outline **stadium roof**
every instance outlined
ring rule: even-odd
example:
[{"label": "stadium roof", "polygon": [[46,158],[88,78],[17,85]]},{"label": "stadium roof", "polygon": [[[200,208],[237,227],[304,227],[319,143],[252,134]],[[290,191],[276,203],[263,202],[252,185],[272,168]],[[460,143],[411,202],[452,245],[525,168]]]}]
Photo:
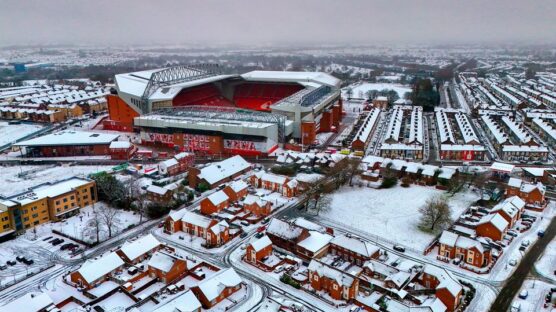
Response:
[{"label": "stadium roof", "polygon": [[16,146],[54,146],[77,145],[98,145],[109,144],[119,138],[119,134],[87,132],[68,130],[46,135],[14,144]]},{"label": "stadium roof", "polygon": [[327,85],[335,88],[339,88],[341,81],[329,74],[321,72],[303,72],[281,71],[253,71],[241,75],[242,78],[248,81],[258,81],[281,82],[295,82],[303,84],[308,83],[316,83],[320,85]]}]

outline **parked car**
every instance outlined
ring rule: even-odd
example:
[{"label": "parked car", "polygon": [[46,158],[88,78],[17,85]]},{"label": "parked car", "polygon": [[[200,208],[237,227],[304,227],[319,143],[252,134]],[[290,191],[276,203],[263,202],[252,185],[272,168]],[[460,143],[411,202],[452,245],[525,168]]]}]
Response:
[{"label": "parked car", "polygon": [[519,302],[513,302],[511,308],[510,312],[520,312],[520,308],[521,306]]},{"label": "parked car", "polygon": [[528,240],[524,240],[521,242],[521,246],[528,247],[530,245],[530,241]]},{"label": "parked car", "polygon": [[262,226],[257,229],[257,233],[261,233],[265,231],[266,230],[266,226]]},{"label": "parked car", "polygon": [[263,219],[262,222],[263,224],[267,224],[270,220],[271,219],[267,217]]},{"label": "parked car", "polygon": [[517,261],[516,259],[512,259],[509,261],[509,265],[511,266],[515,266],[517,265]]},{"label": "parked car", "polygon": [[19,262],[23,262],[25,259],[25,257],[23,256],[16,256],[16,260]]},{"label": "parked car", "polygon": [[394,245],[393,248],[396,251],[401,252],[405,252],[405,247],[398,245]]},{"label": "parked car", "polygon": [[32,259],[24,259],[23,262],[24,263],[27,265],[31,265],[34,264],[34,260]]},{"label": "parked car", "polygon": [[541,231],[538,231],[537,235],[540,237],[543,237],[545,233],[544,230],[539,230]]},{"label": "parked car", "polygon": [[521,246],[520,245],[519,250],[524,252],[525,250],[526,252],[527,247],[525,246]]},{"label": "parked car", "polygon": [[258,233],[256,233],[255,236],[257,238],[261,238],[266,234],[262,232]]},{"label": "parked car", "polygon": [[509,231],[508,230],[507,235],[509,235],[513,237],[517,237],[519,235],[514,231]]},{"label": "parked car", "polygon": [[528,296],[528,291],[524,289],[524,290],[521,291],[518,296],[521,299],[526,299]]},{"label": "parked car", "polygon": [[274,271],[274,273],[279,273],[283,271],[284,270],[284,266],[282,265],[280,265],[276,267]]},{"label": "parked car", "polygon": [[251,224],[249,222],[244,220],[245,221],[241,221],[240,224],[243,226],[248,226]]},{"label": "parked car", "polygon": [[242,232],[240,235],[241,238],[244,238],[248,236],[248,233],[246,232]]},{"label": "parked car", "polygon": [[1,265],[0,266],[0,270],[6,270],[8,266],[5,264]]},{"label": "parked car", "polygon": [[10,260],[9,259],[6,263],[7,265],[12,266],[16,265],[17,264],[16,261]]}]

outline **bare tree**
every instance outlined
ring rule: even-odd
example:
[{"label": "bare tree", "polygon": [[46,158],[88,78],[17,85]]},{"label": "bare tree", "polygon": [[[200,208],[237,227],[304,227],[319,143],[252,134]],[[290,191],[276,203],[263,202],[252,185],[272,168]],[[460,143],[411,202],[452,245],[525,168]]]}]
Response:
[{"label": "bare tree", "polygon": [[142,223],[143,218],[147,211],[149,202],[147,199],[147,195],[145,191],[141,188],[141,184],[138,179],[134,179],[132,183],[129,185],[130,195],[131,199],[135,205],[135,211],[139,214],[140,218],[139,223]]},{"label": "bare tree", "polygon": [[326,212],[330,210],[331,209],[332,197],[328,195],[329,196],[325,195],[318,198],[321,199],[315,202],[314,210],[317,216],[321,212]]},{"label": "bare tree", "polygon": [[100,234],[102,231],[102,221],[96,211],[92,213],[92,218],[87,221],[86,224],[85,228],[83,230],[83,236],[88,237],[96,237],[96,243],[100,243]]},{"label": "bare tree", "polygon": [[434,197],[427,200],[426,204],[419,209],[421,216],[419,225],[423,230],[431,232],[438,232],[441,230],[445,229],[452,223],[451,216],[451,209],[447,202],[444,198],[440,197]]},{"label": "bare tree", "polygon": [[97,210],[98,215],[102,223],[106,227],[108,234],[108,238],[111,238],[113,231],[117,230],[121,222],[119,216],[121,212],[119,210],[107,205],[103,205],[100,209]]}]

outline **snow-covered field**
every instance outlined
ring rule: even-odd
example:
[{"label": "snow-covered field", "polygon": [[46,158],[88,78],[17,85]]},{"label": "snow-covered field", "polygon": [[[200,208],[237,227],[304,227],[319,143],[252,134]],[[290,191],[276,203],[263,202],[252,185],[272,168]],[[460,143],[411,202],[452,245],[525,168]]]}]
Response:
[{"label": "snow-covered field", "polygon": [[[444,196],[445,192],[431,187],[413,185],[407,189],[399,186],[389,189],[377,189],[354,187],[344,187],[331,195],[330,208],[320,213],[320,217],[369,233],[370,237],[377,236],[381,239],[404,245],[421,251],[425,249],[434,237],[433,234],[423,232],[417,228],[420,216],[418,209],[425,204],[428,199],[437,196]],[[463,192],[447,199],[452,209],[452,219],[456,218],[479,197],[476,193],[469,192]]]},{"label": "snow-covered field", "polygon": [[12,166],[0,167],[0,181],[4,182],[0,184],[0,195],[7,196],[15,194],[24,191],[29,188],[47,182],[53,182],[76,176],[85,176],[89,174],[110,169],[113,166],[63,166],[45,165],[43,166]]},{"label": "snow-covered field", "polygon": [[350,87],[352,90],[352,97],[359,98],[366,98],[366,93],[371,90],[375,90],[380,91],[387,89],[389,90],[393,90],[397,92],[399,97],[403,99],[405,92],[413,92],[410,86],[392,83],[357,83],[342,89],[342,97],[347,98],[347,91]]},{"label": "snow-covered field", "polygon": [[0,122],[0,146],[12,143],[17,140],[38,131],[42,129],[42,125],[32,124],[27,124],[9,125],[8,122]]}]

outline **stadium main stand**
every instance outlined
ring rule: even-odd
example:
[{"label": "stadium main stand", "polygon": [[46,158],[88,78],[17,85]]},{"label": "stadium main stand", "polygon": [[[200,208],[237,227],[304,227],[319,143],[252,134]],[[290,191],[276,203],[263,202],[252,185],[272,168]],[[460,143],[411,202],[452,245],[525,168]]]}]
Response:
[{"label": "stadium main stand", "polygon": [[191,105],[214,106],[233,106],[231,102],[224,98],[220,93],[217,87],[212,84],[203,85],[182,90],[173,100],[173,106],[187,106]]},{"label": "stadium main stand", "polygon": [[270,105],[280,100],[297,92],[304,88],[300,85],[296,84],[284,84],[262,83],[247,83],[236,86],[235,90],[234,97],[234,102],[237,107],[248,109],[263,111],[270,111]]}]

